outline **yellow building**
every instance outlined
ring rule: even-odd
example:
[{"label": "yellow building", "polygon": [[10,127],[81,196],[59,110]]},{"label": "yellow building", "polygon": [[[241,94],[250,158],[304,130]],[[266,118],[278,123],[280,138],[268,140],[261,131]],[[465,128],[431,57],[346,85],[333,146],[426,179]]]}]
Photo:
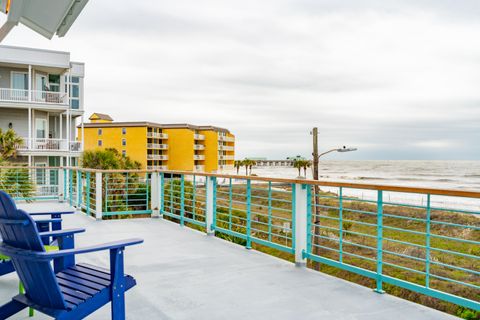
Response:
[{"label": "yellow building", "polygon": [[235,136],[226,129],[212,126],[199,126],[187,124],[161,124],[149,122],[114,122],[110,116],[103,114],[95,113],[89,118],[91,122],[84,124],[84,139],[79,128],[79,140],[84,140],[84,150],[90,150],[110,148],[114,148],[126,156],[141,163],[143,168],[150,169],[173,170],[205,172],[219,172],[233,169],[235,149]]}]

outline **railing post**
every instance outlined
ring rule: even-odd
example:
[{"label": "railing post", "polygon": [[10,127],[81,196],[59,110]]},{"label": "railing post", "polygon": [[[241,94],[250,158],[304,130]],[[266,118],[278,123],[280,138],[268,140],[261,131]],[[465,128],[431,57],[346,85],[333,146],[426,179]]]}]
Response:
[{"label": "railing post", "polygon": [[77,178],[77,190],[76,195],[77,193],[77,199],[76,204],[77,208],[79,208],[81,207],[82,195],[82,173],[80,170],[76,170]]},{"label": "railing post", "polygon": [[385,292],[383,289],[382,273],[383,273],[383,190],[378,190],[377,201],[377,271],[376,288],[374,291],[381,294]]},{"label": "railing post", "polygon": [[185,195],[184,180],[184,176],[182,173],[181,177],[180,196],[181,200],[180,198],[181,204],[180,202],[181,207],[180,212],[180,225],[183,226],[184,226],[185,211]]},{"label": "railing post", "polygon": [[59,201],[62,202],[65,200],[65,174],[66,169],[62,168],[57,169],[59,170],[59,174],[58,181],[58,193]]},{"label": "railing post", "polygon": [[428,289],[430,286],[430,275],[431,253],[431,195],[427,194],[426,216],[426,251],[425,264],[426,262],[425,269],[425,275],[426,273],[425,281],[425,285]]},{"label": "railing post", "polygon": [[295,265],[303,267],[306,266],[306,262],[305,255],[307,248],[307,220],[308,206],[310,189],[309,185],[296,183],[293,187],[294,188],[293,197],[294,215],[295,249]]},{"label": "railing post", "polygon": [[151,195],[151,208],[152,212],[151,217],[154,218],[159,218],[160,216],[160,193],[161,187],[160,183],[159,174],[158,172],[152,172],[150,181],[151,185],[150,189]]},{"label": "railing post", "polygon": [[215,177],[206,177],[206,230],[208,235],[215,235],[215,209],[216,193],[215,188],[216,190],[216,181]]},{"label": "railing post", "polygon": [[247,218],[246,225],[246,236],[247,238],[246,249],[251,249],[251,199],[251,181],[249,178],[247,181],[247,191],[246,189],[247,195],[247,207],[246,220]]},{"label": "railing post", "polygon": [[95,206],[96,220],[102,220],[102,205],[103,207],[102,200],[103,200],[102,195],[102,172],[96,172],[95,175]]}]

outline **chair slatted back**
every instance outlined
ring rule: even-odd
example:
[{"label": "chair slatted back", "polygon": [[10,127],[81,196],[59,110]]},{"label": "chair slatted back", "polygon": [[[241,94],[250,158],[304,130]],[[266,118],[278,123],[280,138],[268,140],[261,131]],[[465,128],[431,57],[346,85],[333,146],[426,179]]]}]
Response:
[{"label": "chair slatted back", "polygon": [[[18,275],[24,286],[27,297],[39,305],[50,308],[59,309],[66,309],[66,304],[61,292],[50,261],[35,261],[23,258],[11,257],[13,263]],[[4,243],[10,246],[18,249],[41,252],[45,252],[43,244],[39,236],[37,228],[32,217],[22,210],[17,209],[15,203],[9,195],[0,190],[0,233]]]}]

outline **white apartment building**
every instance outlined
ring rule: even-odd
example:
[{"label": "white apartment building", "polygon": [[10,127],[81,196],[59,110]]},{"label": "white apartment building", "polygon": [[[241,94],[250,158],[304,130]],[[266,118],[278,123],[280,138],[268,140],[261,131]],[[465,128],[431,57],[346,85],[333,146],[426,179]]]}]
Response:
[{"label": "white apartment building", "polygon": [[24,143],[18,146],[17,157],[14,161],[27,163],[33,166],[47,166],[76,165],[83,149],[82,143],[76,140],[76,124],[83,123],[84,105],[84,63],[70,61],[70,53],[66,52],[29,48],[6,46],[0,46],[0,127],[4,130],[13,129],[19,136],[23,137]]}]

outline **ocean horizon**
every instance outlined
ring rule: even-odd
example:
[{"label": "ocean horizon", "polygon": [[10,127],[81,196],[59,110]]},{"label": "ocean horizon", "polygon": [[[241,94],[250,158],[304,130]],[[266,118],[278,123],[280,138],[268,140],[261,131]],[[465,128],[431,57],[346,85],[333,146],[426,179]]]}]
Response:
[{"label": "ocean horizon", "polygon": [[[425,188],[429,188],[472,191],[480,191],[480,161],[472,160],[321,160],[319,166],[319,181],[347,182]],[[476,212],[480,211],[480,199],[474,199],[437,196],[432,196],[432,205],[444,208],[459,207],[463,209]],[[292,178],[298,177],[298,170],[290,167],[253,167],[252,174],[263,177]],[[416,205],[424,206],[426,202],[426,195],[386,192],[385,197],[389,202],[404,201]],[[365,199],[376,199],[376,193],[371,190],[367,190],[344,188],[344,194]],[[322,190],[337,193],[339,188],[322,187]],[[312,179],[312,171],[310,167],[307,171],[307,179]],[[240,176],[246,172],[243,166],[240,170]],[[300,175],[304,175],[303,168]],[[236,170],[230,173],[236,174]]]}]

